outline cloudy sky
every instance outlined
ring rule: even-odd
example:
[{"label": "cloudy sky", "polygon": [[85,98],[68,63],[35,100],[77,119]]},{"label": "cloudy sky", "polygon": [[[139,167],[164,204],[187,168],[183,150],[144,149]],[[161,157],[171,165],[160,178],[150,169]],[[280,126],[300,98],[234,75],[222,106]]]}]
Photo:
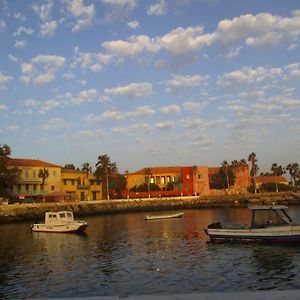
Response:
[{"label": "cloudy sky", "polygon": [[95,163],[99,154],[108,154],[117,164],[120,171],[134,171],[142,167],[168,165],[201,165],[218,166],[224,160],[247,159],[250,152],[256,153],[261,171],[268,171],[273,161],[284,165],[300,161],[300,2],[293,0],[123,0],[38,0],[34,1],[0,0],[0,144],[8,144],[12,149],[12,156],[20,158],[37,158],[62,165],[72,163],[79,167],[85,162]]}]

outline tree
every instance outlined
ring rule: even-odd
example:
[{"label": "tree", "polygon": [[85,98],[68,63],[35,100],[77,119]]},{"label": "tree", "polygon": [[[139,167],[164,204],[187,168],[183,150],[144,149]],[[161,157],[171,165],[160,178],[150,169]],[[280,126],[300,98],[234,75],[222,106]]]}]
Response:
[{"label": "tree", "polygon": [[74,164],[66,164],[64,167],[64,169],[70,169],[75,170],[76,169]]},{"label": "tree", "polygon": [[11,152],[11,148],[7,145],[4,144],[2,147],[0,143],[0,197],[6,197],[10,196],[8,191],[9,187],[17,183],[17,181],[20,175],[20,170],[16,167],[8,168],[8,163],[11,158],[10,159]]},{"label": "tree", "polygon": [[49,172],[47,168],[43,167],[45,168],[39,170],[38,177],[42,179],[42,184],[44,189],[44,185],[46,180],[49,176]]},{"label": "tree", "polygon": [[152,174],[153,176],[151,168],[147,167],[149,168],[145,168],[144,173],[147,178],[148,190],[148,195],[150,199],[150,181]]},{"label": "tree", "polygon": [[271,171],[273,172],[273,176],[275,176],[275,182],[276,192],[278,192],[278,187],[277,176],[282,176],[285,172],[282,166],[281,165],[277,165],[277,163],[273,163],[271,167]]},{"label": "tree", "polygon": [[229,188],[229,184],[228,173],[228,166],[229,168],[228,163],[226,160],[224,160],[221,165],[221,171],[225,174],[226,182],[226,187]]},{"label": "tree", "polygon": [[299,181],[300,175],[300,169],[298,163],[291,163],[286,166],[286,170],[288,170],[291,177],[291,182],[292,186],[295,186],[297,181]]},{"label": "tree", "polygon": [[98,156],[98,160],[96,164],[95,176],[101,180],[102,181],[103,197],[107,199],[108,200],[110,199],[109,194],[109,176],[117,173],[117,167],[115,162],[113,163],[110,162],[110,157],[106,154]]},{"label": "tree", "polygon": [[251,177],[252,187],[255,193],[257,192],[256,185],[256,180],[255,178],[257,174],[258,169],[256,155],[253,151],[251,154],[249,154],[248,160],[251,164]]},{"label": "tree", "polygon": [[117,198],[122,198],[124,191],[126,191],[127,183],[127,179],[124,175],[118,174],[114,174],[111,178],[110,187],[114,192]]},{"label": "tree", "polygon": [[[44,191],[44,185],[46,180],[49,176],[49,173],[48,169],[44,167],[44,168],[39,170],[38,177],[42,179],[42,185]],[[45,202],[45,198],[43,196],[43,202]]]},{"label": "tree", "polygon": [[81,171],[85,173],[87,179],[89,178],[89,174],[92,173],[92,168],[89,162],[85,162],[87,163],[83,163],[82,166]]}]

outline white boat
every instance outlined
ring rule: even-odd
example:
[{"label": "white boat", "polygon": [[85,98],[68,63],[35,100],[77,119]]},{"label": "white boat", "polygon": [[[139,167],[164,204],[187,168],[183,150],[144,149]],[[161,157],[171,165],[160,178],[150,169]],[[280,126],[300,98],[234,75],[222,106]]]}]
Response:
[{"label": "white boat", "polygon": [[181,212],[181,213],[168,214],[160,215],[155,215],[149,216],[148,214],[145,218],[145,220],[153,220],[162,219],[179,218],[181,217],[185,214]]},{"label": "white boat", "polygon": [[224,226],[220,223],[213,223],[209,225],[204,230],[211,240],[247,241],[268,242],[300,242],[300,225],[295,224],[285,210],[289,208],[284,205],[249,205],[248,207],[252,212],[251,226]]},{"label": "white boat", "polygon": [[69,211],[59,211],[57,212],[46,212],[45,215],[45,223],[39,223],[31,225],[31,227],[32,231],[37,232],[43,232],[64,233],[83,233],[89,224],[85,221],[82,221],[74,220],[73,212]]}]

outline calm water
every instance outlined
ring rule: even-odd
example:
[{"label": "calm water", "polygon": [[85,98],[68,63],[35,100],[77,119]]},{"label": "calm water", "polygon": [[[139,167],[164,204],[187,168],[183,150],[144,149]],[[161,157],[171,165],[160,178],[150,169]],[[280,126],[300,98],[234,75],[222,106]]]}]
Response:
[{"label": "calm water", "polygon": [[[263,290],[276,289],[284,290],[300,288],[300,245],[293,246],[217,243],[208,243],[203,229],[210,223],[218,220],[246,224],[251,221],[248,209],[216,209],[186,210],[183,218],[166,220],[144,221],[145,213],[135,213],[84,218],[89,224],[86,235],[51,234],[47,233],[30,233],[30,223],[0,225],[0,298],[57,297],[116,295],[123,296],[129,295],[187,293],[217,291]],[[290,214],[300,222],[300,207],[290,209]]]}]

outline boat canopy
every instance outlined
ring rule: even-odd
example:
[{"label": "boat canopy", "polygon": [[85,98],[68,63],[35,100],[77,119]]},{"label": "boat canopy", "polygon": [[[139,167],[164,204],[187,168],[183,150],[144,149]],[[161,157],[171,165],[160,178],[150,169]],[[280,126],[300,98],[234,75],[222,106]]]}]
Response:
[{"label": "boat canopy", "polygon": [[248,205],[248,208],[252,210],[281,210],[288,209],[288,206],[282,205]]}]

